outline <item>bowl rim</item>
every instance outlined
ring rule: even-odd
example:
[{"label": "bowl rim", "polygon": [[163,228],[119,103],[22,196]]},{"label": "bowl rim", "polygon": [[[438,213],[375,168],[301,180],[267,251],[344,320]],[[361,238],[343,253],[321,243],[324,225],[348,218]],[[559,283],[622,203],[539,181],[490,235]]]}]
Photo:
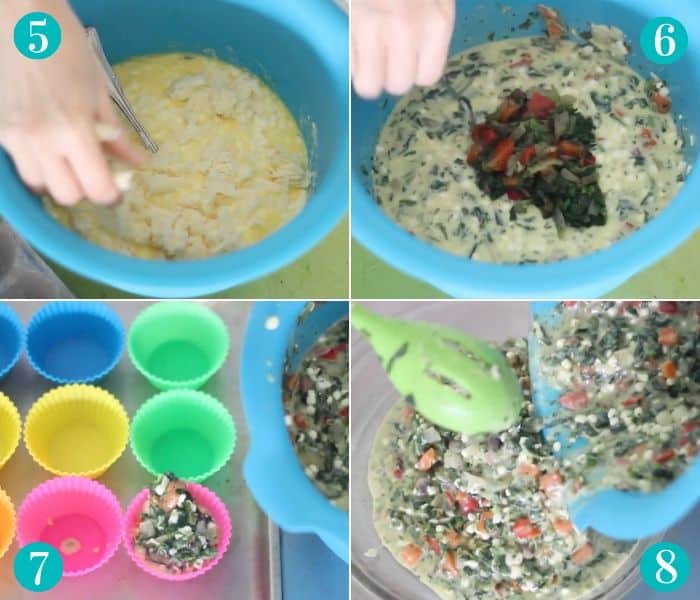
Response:
[{"label": "bowl rim", "polygon": [[[334,506],[316,487],[304,472],[293,447],[285,424],[281,385],[288,345],[300,315],[307,306],[306,302],[265,301],[255,303],[249,317],[243,339],[240,366],[240,386],[244,411],[250,435],[250,446],[244,462],[244,476],[251,492],[266,514],[283,529],[296,533],[316,533],[334,553],[347,563],[349,554],[349,513]],[[270,481],[269,467],[272,463],[277,471],[285,471],[290,484],[283,487],[281,481]],[[279,326],[269,330],[265,325],[269,317],[279,318]],[[294,498],[296,504],[305,506],[303,513],[290,506],[288,498]],[[336,301],[347,306],[349,315],[349,302]]]},{"label": "bowl rim", "polygon": [[[357,240],[372,253],[398,270],[432,285],[451,296],[467,298],[594,298],[602,296],[627,279],[665,256],[687,239],[700,227],[700,213],[696,210],[695,197],[700,187],[700,156],[693,163],[691,172],[676,195],[659,214],[637,231],[604,249],[571,259],[555,262],[523,265],[480,262],[451,254],[415,237],[392,221],[379,207],[366,188],[360,170],[361,164],[355,159],[361,147],[353,142],[351,186],[352,194],[352,231]],[[621,4],[643,14],[653,14],[653,0],[614,0],[614,4]],[[700,49],[691,42],[688,52],[692,51],[700,64]],[[364,101],[352,92],[353,109]],[[692,21],[700,27],[700,13]]]},{"label": "bowl rim", "polygon": [[[327,171],[299,214],[277,231],[255,244],[239,250],[201,260],[172,261],[139,259],[107,250],[90,242],[61,225],[48,214],[43,218],[36,218],[44,209],[38,206],[33,210],[26,210],[28,197],[19,202],[16,197],[29,194],[17,176],[8,179],[0,196],[0,212],[23,237],[43,254],[69,270],[95,281],[143,296],[182,298],[206,295],[249,282],[282,268],[310,250],[329,234],[347,212],[347,202],[321,201],[322,197],[330,200],[341,190],[348,190],[348,46],[342,42],[347,39],[348,21],[339,9],[326,0],[307,0],[310,11],[291,10],[285,0],[269,0],[264,3],[253,0],[224,0],[229,4],[241,6],[258,13],[294,31],[304,39],[325,69],[332,86],[328,91],[328,103],[333,106],[341,122],[339,129],[342,133]],[[307,18],[310,13],[314,14],[314,19]]]}]

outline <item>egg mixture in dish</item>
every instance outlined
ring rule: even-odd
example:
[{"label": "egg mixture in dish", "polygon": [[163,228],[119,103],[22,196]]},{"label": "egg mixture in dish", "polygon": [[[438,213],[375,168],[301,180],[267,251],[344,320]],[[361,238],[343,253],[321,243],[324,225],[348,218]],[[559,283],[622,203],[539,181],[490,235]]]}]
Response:
[{"label": "egg mixture in dish", "polygon": [[298,371],[285,377],[285,419],[289,433],[305,472],[321,492],[339,508],[348,510],[349,456],[349,399],[348,376],[349,370],[348,347],[349,319],[343,319],[327,330],[319,339],[302,361]]},{"label": "egg mixture in dish", "polygon": [[441,82],[430,88],[417,88],[399,101],[378,139],[372,166],[374,195],[381,208],[408,232],[450,253],[487,262],[512,263],[539,263],[579,256],[605,247],[643,226],[670,202],[689,170],[683,159],[684,143],[670,112],[671,102],[666,84],[654,76],[647,82],[626,64],[627,49],[621,30],[596,24],[583,35],[567,29],[554,10],[539,6],[547,25],[548,37],[527,37],[490,42],[451,57]]},{"label": "egg mixture in dish", "polygon": [[568,497],[605,487],[627,490],[655,491],[665,486],[686,469],[696,456],[700,443],[700,303],[696,302],[576,302],[560,305],[553,322],[535,324],[539,350],[540,371],[551,387],[560,390],[558,421],[562,421],[571,433],[569,439],[585,438],[588,442],[584,449],[567,455],[561,462],[561,471]]},{"label": "egg mixture in dish", "polygon": [[115,71],[134,110],[160,148],[135,173],[121,203],[113,207],[100,207],[85,201],[73,208],[59,207],[49,199],[45,200],[46,207],[60,222],[97,244],[121,253],[148,259],[193,259],[219,254],[254,244],[277,230],[299,213],[307,200],[310,184],[307,150],[296,122],[280,99],[257,77],[245,70],[207,56],[184,54],[163,54],[134,58],[116,66]]},{"label": "egg mixture in dish", "polygon": [[392,408],[378,431],[369,466],[369,484],[373,499],[374,524],[379,537],[390,552],[442,598],[453,600],[508,598],[574,598],[593,589],[621,565],[635,545],[616,542],[600,536],[576,531],[564,506],[562,478],[551,448],[541,439],[538,427],[533,427],[533,406],[529,396],[526,343],[522,338],[504,344],[507,360],[519,375],[525,399],[520,422],[500,434],[468,436],[438,428],[416,413],[412,405],[401,400]]}]

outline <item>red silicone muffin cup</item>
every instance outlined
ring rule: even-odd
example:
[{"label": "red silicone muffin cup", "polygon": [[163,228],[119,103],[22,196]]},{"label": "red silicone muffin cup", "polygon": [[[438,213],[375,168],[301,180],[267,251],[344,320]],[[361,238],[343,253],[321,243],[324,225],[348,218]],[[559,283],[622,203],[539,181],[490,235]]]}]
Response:
[{"label": "red silicone muffin cup", "polygon": [[122,511],[117,497],[105,486],[95,481],[80,477],[60,477],[46,481],[32,490],[24,500],[18,512],[17,525],[17,536],[20,546],[35,542],[46,542],[59,550],[63,559],[65,576],[80,576],[95,570],[105,564],[116,552],[121,541]]},{"label": "red silicone muffin cup", "polygon": [[178,582],[193,579],[202,575],[216,566],[228,549],[232,535],[232,527],[229,515],[226,507],[216,494],[203,486],[193,483],[187,483],[186,487],[199,507],[209,513],[219,529],[219,537],[217,555],[208,561],[198,570],[181,574],[171,574],[158,566],[145,561],[136,554],[134,547],[133,535],[138,526],[140,515],[149,497],[149,489],[143,489],[129,504],[124,521],[123,539],[127,552],[135,564],[144,571],[154,576],[165,580]]}]

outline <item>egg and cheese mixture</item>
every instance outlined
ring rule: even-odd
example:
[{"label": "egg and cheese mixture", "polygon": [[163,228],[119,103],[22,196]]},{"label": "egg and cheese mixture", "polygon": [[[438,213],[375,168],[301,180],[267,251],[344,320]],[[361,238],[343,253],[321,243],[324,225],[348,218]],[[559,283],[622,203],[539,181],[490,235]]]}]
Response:
[{"label": "egg and cheese mixture", "polygon": [[189,259],[206,257],[238,249],[256,243],[281,227],[301,211],[307,199],[311,180],[305,144],[294,118],[274,92],[250,72],[207,56],[174,53],[139,57],[117,65],[115,71],[134,110],[161,149],[136,170],[121,203],[112,207],[97,206],[85,201],[75,207],[63,208],[46,198],[45,206],[60,222],[97,244],[121,253],[148,259]]},{"label": "egg and cheese mixture", "polygon": [[527,346],[524,339],[508,341],[503,348],[509,363],[519,376],[524,397],[520,421],[499,434],[469,436],[442,429],[423,418],[411,404],[401,399],[388,413],[377,434],[369,465],[369,484],[373,499],[373,517],[376,531],[386,548],[441,598],[455,600],[506,598],[574,598],[593,590],[621,565],[635,545],[616,542],[591,532],[577,532],[566,509],[559,463],[535,423],[527,364]]},{"label": "egg and cheese mixture", "polygon": [[506,39],[477,46],[450,58],[443,78],[432,88],[416,88],[399,101],[380,135],[373,158],[372,174],[375,199],[386,214],[415,236],[453,254],[487,262],[508,263],[536,263],[554,261],[586,254],[607,246],[643,226],[672,200],[687,173],[681,136],[670,112],[671,100],[665,83],[654,76],[648,82],[626,64],[627,47],[620,29],[592,24],[591,31],[580,35],[558,22],[555,10],[538,7],[547,22],[548,36]]}]

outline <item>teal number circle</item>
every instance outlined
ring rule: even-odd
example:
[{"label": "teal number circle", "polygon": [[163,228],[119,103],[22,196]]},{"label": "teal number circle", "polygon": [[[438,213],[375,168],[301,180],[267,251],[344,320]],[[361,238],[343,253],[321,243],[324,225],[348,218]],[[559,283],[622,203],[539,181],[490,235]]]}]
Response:
[{"label": "teal number circle", "polygon": [[654,590],[664,592],[678,590],[686,581],[690,572],[690,561],[686,552],[681,546],[667,542],[660,542],[649,547],[642,556],[640,563],[640,574],[645,583]]},{"label": "teal number circle", "polygon": [[648,21],[641,33],[640,42],[642,50],[647,59],[657,64],[672,64],[682,58],[688,48],[688,33],[682,23],[670,17],[658,17]]},{"label": "teal number circle", "polygon": [[14,30],[14,42],[18,51],[27,58],[38,60],[50,57],[57,51],[61,43],[62,35],[60,26],[54,17],[47,13],[39,12],[25,14],[17,23]]},{"label": "teal number circle", "polygon": [[26,545],[20,549],[14,560],[14,570],[15,578],[22,587],[32,592],[44,592],[56,587],[63,575],[63,560],[59,552],[52,546],[45,543],[37,542]]}]

